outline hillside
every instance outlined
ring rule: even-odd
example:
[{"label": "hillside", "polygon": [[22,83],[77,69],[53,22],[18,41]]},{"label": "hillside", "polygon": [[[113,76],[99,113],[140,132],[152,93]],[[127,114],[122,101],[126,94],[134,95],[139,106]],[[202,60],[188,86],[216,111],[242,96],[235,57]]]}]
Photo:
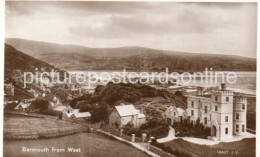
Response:
[{"label": "hillside", "polygon": [[35,68],[43,67],[54,68],[54,66],[52,66],[47,63],[34,58],[17,50],[13,47],[7,44],[5,44],[5,73],[6,75],[10,74],[15,70],[19,69],[24,72],[24,71],[33,72]]},{"label": "hillside", "polygon": [[146,70],[151,71],[161,71],[168,67],[170,71],[202,71],[206,68],[212,68],[215,70],[219,70],[256,71],[256,59],[236,56],[226,55],[210,54],[192,53],[162,50],[153,49],[141,47],[130,47],[108,48],[94,48],[72,45],[65,45],[21,39],[13,38],[7,38],[6,42],[17,49],[26,53],[36,58],[44,61],[62,69],[71,70],[120,70],[124,69],[138,71],[142,71]]},{"label": "hillside", "polygon": [[[53,69],[59,71],[61,75],[61,80],[63,72],[57,68],[54,67],[54,66],[47,63],[34,58],[22,52],[17,50],[13,47],[7,44],[5,44],[5,52],[4,75],[5,83],[12,83],[14,86],[15,92],[14,90],[15,95],[14,98],[17,99],[30,98],[34,96],[28,92],[27,91],[27,90],[23,88],[23,73],[26,72],[32,72],[34,73],[36,68],[43,68],[47,72],[52,70],[50,69]],[[29,84],[28,86],[41,93],[43,91],[37,87],[32,84]]]}]

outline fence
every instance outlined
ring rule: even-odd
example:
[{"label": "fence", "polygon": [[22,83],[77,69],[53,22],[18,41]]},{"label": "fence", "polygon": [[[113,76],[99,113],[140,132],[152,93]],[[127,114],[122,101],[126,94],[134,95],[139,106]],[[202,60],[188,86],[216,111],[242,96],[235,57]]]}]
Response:
[{"label": "fence", "polygon": [[[125,139],[125,140],[132,141],[132,137],[131,137],[127,135],[123,134],[120,136],[120,131],[113,129],[109,129],[105,128],[107,129],[103,129],[104,131],[109,132],[114,135],[117,136],[118,136]],[[135,142],[142,142],[142,138],[138,137],[135,137]]]},{"label": "fence", "polygon": [[[102,128],[103,131],[108,132],[113,135],[120,137],[128,141],[131,142],[132,138],[131,137],[124,134],[123,134],[120,136],[120,131],[113,129],[106,128]],[[160,155],[158,156],[167,157],[173,157],[175,156],[171,154],[167,152],[166,152],[163,150],[159,148],[152,145],[150,145],[150,149],[149,150],[154,153]],[[136,137],[135,138],[135,142],[142,142],[142,138]],[[148,140],[144,141],[147,142],[147,141]]]}]

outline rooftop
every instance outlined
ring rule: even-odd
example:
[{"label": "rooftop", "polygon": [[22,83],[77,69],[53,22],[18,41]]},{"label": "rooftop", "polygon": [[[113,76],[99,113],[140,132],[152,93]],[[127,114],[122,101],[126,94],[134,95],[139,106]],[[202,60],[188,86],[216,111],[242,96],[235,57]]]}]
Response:
[{"label": "rooftop", "polygon": [[122,105],[120,106],[115,106],[116,109],[121,117],[123,116],[136,115],[140,113],[140,111],[136,109],[135,108],[133,105]]},{"label": "rooftop", "polygon": [[77,113],[74,113],[74,114],[76,118],[80,118],[91,117],[91,114],[88,112],[81,112]]}]

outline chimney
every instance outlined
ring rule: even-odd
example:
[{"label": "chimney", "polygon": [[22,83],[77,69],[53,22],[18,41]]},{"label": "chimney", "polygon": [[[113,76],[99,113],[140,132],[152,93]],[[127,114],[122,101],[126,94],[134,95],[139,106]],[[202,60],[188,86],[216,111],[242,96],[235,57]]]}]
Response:
[{"label": "chimney", "polygon": [[221,90],[226,90],[226,83],[221,83]]},{"label": "chimney", "polygon": [[197,95],[199,96],[203,95],[203,87],[198,86],[197,89]]}]

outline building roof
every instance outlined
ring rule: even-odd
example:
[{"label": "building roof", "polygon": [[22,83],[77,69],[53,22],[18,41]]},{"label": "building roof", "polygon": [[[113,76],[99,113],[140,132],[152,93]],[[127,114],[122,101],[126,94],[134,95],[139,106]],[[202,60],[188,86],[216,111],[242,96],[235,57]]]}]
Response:
[{"label": "building roof", "polygon": [[145,118],[145,115],[143,113],[139,113],[137,117],[138,118]]},{"label": "building roof", "polygon": [[19,105],[20,106],[24,109],[29,107],[31,104],[32,103],[20,103],[13,109],[19,109]]},{"label": "building roof", "polygon": [[115,108],[118,112],[121,117],[125,116],[136,115],[140,113],[140,111],[135,109],[136,108],[132,105],[123,105],[119,106],[115,106]]},{"label": "building roof", "polygon": [[79,110],[81,109],[73,109],[73,113],[79,113]]},{"label": "building roof", "polygon": [[73,113],[69,113],[65,112],[67,113],[63,113],[67,115],[67,117],[69,117],[70,118],[72,114],[73,116]]},{"label": "building roof", "polygon": [[61,112],[66,109],[67,106],[58,106],[56,107],[52,110],[61,111]]},{"label": "building roof", "polygon": [[88,112],[81,112],[77,113],[74,113],[74,114],[76,118],[80,118],[91,117],[91,114]]},{"label": "building roof", "polygon": [[177,108],[176,108],[180,116],[183,115],[183,114],[185,110],[179,107]]},{"label": "building roof", "polygon": [[49,102],[52,108],[53,107],[56,105],[56,104],[52,102]]}]

